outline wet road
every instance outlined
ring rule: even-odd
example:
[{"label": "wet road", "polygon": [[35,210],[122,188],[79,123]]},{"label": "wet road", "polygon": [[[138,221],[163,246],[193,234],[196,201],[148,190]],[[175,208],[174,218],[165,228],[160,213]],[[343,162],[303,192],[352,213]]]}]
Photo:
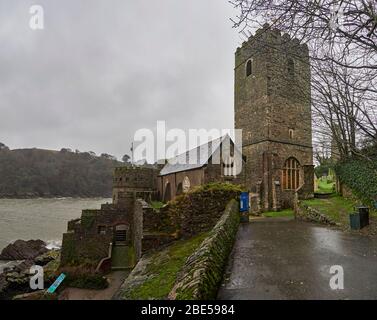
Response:
[{"label": "wet road", "polygon": [[[228,263],[225,279],[218,294],[218,299],[373,299],[377,299],[377,240],[357,235],[342,232],[319,225],[282,218],[259,219],[248,224],[242,224],[238,230],[237,239]],[[332,290],[329,284],[331,276],[329,268],[334,265],[341,265],[344,270],[344,290]]]}]

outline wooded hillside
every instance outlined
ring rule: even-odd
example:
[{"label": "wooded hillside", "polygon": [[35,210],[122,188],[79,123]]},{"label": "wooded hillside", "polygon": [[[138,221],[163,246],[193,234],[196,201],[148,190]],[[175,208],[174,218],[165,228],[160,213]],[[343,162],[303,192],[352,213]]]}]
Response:
[{"label": "wooded hillside", "polygon": [[111,196],[112,190],[112,172],[114,167],[124,164],[119,162],[109,155],[105,154],[97,156],[93,153],[86,152],[82,153],[77,151],[73,152],[68,149],[63,149],[58,151],[35,149],[26,149],[10,150],[7,148],[0,148],[0,197],[70,197],[106,197]]}]

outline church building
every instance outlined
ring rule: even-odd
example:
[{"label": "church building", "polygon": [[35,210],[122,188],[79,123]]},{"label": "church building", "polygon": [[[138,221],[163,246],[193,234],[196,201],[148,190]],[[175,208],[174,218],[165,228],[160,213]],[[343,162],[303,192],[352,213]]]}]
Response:
[{"label": "church building", "polygon": [[[173,241],[173,235],[159,232],[162,221],[150,205],[153,200],[167,202],[199,185],[214,182],[220,182],[240,184],[250,191],[250,203],[253,211],[267,211],[293,207],[294,197],[309,198],[314,195],[314,174],[312,145],[311,112],[310,64],[308,48],[297,40],[270,28],[266,25],[252,36],[235,53],[235,129],[242,129],[242,150],[238,148],[229,136],[220,137],[180,155],[163,166],[132,166],[117,168],[114,173],[113,188],[113,201],[104,205],[98,210],[84,210],[80,219],[71,220],[68,224],[68,230],[63,236],[61,264],[66,265],[88,260],[97,264],[97,270],[115,270],[132,268],[144,252]],[[190,158],[194,153],[196,161],[178,161]]]}]

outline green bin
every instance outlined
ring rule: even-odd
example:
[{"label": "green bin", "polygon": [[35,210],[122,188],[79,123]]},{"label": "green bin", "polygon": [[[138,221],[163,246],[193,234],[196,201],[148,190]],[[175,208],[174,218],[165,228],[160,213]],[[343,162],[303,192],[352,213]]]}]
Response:
[{"label": "green bin", "polygon": [[365,206],[359,206],[355,207],[357,211],[351,214],[350,215],[350,226],[352,230],[359,230],[369,225],[369,208]]},{"label": "green bin", "polygon": [[350,219],[350,228],[353,230],[360,230],[360,217],[359,212],[354,212],[349,215]]},{"label": "green bin", "polygon": [[369,207],[365,206],[358,206],[354,208],[359,212],[360,220],[360,227],[361,229],[369,225]]}]

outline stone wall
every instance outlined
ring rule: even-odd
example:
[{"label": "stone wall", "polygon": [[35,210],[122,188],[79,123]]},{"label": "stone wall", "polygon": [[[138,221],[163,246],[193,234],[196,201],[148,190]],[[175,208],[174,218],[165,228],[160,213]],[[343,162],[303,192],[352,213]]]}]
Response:
[{"label": "stone wall", "polygon": [[232,199],[238,199],[242,188],[237,186],[222,184],[214,184],[212,185],[205,185],[193,191],[179,197],[165,208],[165,213],[171,220],[172,224],[172,228],[177,228],[178,236],[184,238],[188,238],[200,233],[205,232],[212,229],[220,218],[228,203]]},{"label": "stone wall", "polygon": [[143,209],[147,206],[145,202],[139,199],[137,200],[136,200],[134,208],[133,223],[134,228],[132,233],[133,237],[133,242],[135,253],[135,257],[137,262],[141,257],[142,253],[142,249],[143,227]]},{"label": "stone wall", "polygon": [[63,234],[61,258],[61,266],[85,264],[93,264],[95,267],[100,261],[108,256],[109,246],[114,240],[115,230],[116,226],[121,225],[127,226],[127,245],[137,250],[137,244],[135,248],[134,240],[140,238],[140,227],[133,224],[138,220],[134,220],[133,212],[110,204],[105,204],[98,210],[83,210],[80,219],[76,219],[69,222],[67,233]]},{"label": "stone wall", "polygon": [[314,198],[314,184],[315,178],[314,169],[314,165],[306,165],[308,166],[303,166],[303,170],[305,185],[304,183],[298,192],[299,198],[300,199],[309,199]]},{"label": "stone wall", "polygon": [[210,230],[217,222],[225,208],[228,202],[232,199],[238,199],[242,188],[238,186],[223,184],[209,184],[197,188],[176,198],[159,210],[144,209],[143,214],[143,227],[144,233],[150,234],[155,233],[176,234],[177,238],[186,237],[190,237],[199,233]]},{"label": "stone wall", "polygon": [[325,215],[320,212],[320,211],[305,204],[297,199],[297,195],[296,194],[295,207],[294,205],[295,218],[299,220],[307,221],[312,222],[316,222],[329,225],[336,225],[336,223],[331,219]]},{"label": "stone wall", "polygon": [[150,200],[158,197],[157,190],[157,178],[160,168],[132,166],[127,166],[123,167],[119,167],[114,169],[113,186],[113,204],[127,208],[128,208],[135,198],[140,198],[146,200]]},{"label": "stone wall", "polygon": [[69,265],[73,266],[76,265],[89,264],[96,267],[99,262],[104,258],[108,256],[109,244],[112,240],[112,236],[90,234],[72,233],[64,233],[63,236],[61,256],[61,266],[63,267]]},{"label": "stone wall", "polygon": [[339,178],[337,178],[336,183],[336,191],[342,196],[346,198],[353,199],[355,199],[356,198],[351,189],[345,184],[340,181]]},{"label": "stone wall", "polygon": [[109,244],[114,243],[116,227],[120,225],[125,226],[127,231],[126,245],[132,249],[134,260],[138,261],[143,253],[152,249],[158,249],[175,240],[183,238],[189,238],[200,233],[211,230],[219,220],[228,202],[232,199],[238,199],[242,187],[230,184],[214,184],[201,186],[178,197],[162,208],[158,210],[152,208],[142,199],[135,200],[131,210],[115,205],[109,204],[103,205],[100,210],[83,210],[81,218],[68,222],[68,232],[63,235],[61,266],[84,264],[90,263],[96,265],[103,259],[108,257]]},{"label": "stone wall", "polygon": [[154,210],[146,207],[143,211],[143,234],[142,247],[143,252],[147,251],[151,249],[156,249],[172,241],[183,238],[189,238],[200,233],[211,230],[216,224],[222,215],[227,205],[232,198],[238,200],[242,187],[230,184],[208,184],[195,189],[178,197],[159,210]]},{"label": "stone wall", "polygon": [[229,255],[232,249],[240,220],[238,201],[232,200],[227,206],[220,219],[207,237],[196,251],[187,260],[184,266],[178,275],[177,280],[169,295],[169,299],[174,300],[190,299],[203,300],[214,299],[223,276],[223,272]]}]

